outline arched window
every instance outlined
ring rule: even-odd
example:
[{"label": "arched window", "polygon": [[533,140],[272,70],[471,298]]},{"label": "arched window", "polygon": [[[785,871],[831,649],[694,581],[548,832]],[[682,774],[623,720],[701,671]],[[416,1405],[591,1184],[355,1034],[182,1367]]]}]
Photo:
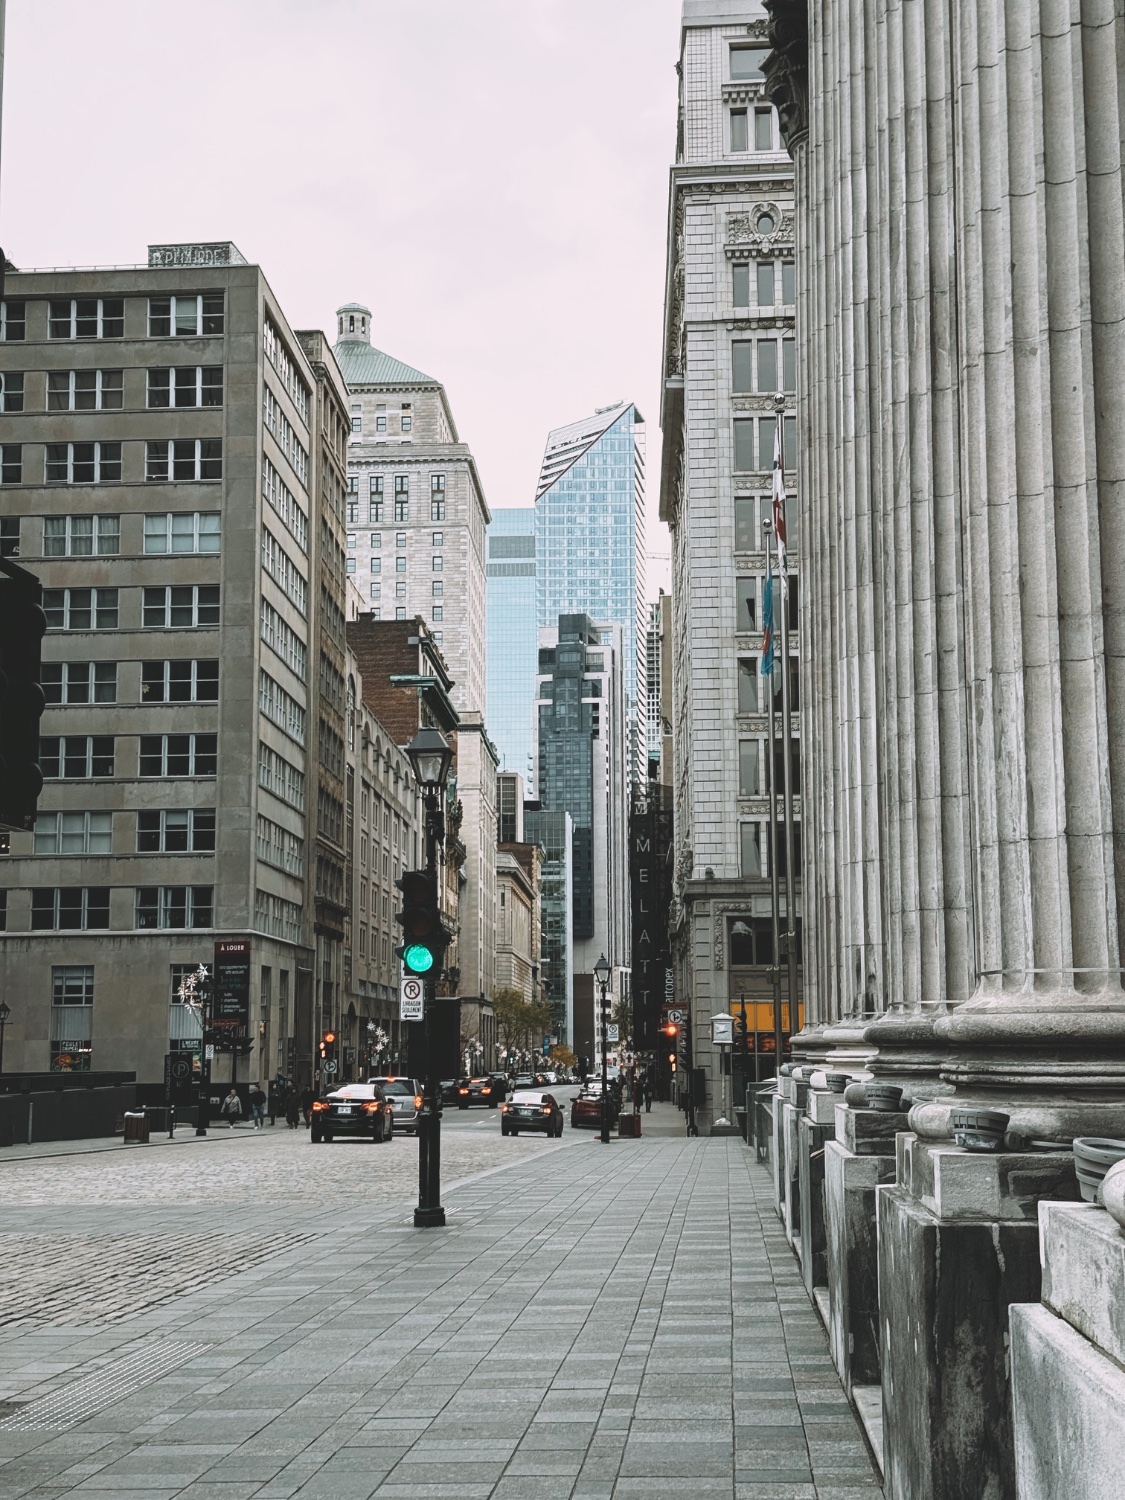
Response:
[{"label": "arched window", "polygon": [[355,320],[354,315],[349,315],[349,331],[354,333],[355,325]]}]

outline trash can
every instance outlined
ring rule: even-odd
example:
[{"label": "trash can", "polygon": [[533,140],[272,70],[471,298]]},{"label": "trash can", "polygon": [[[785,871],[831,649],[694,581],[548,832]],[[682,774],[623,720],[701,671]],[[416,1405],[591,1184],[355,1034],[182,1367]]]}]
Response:
[{"label": "trash can", "polygon": [[148,1129],[157,1133],[167,1133],[170,1127],[172,1112],[172,1108],[168,1106],[146,1106],[144,1112],[148,1125]]},{"label": "trash can", "polygon": [[124,1126],[123,1143],[149,1143],[149,1123],[143,1110],[133,1112],[127,1111],[124,1115]]},{"label": "trash can", "polygon": [[641,1137],[641,1115],[634,1113],[623,1113],[620,1117],[618,1125],[619,1137]]}]

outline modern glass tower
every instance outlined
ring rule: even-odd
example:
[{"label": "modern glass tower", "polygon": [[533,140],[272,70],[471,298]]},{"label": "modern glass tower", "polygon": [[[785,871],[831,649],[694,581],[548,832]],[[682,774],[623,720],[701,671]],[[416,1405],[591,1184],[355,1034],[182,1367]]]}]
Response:
[{"label": "modern glass tower", "polygon": [[634,404],[620,403],[549,433],[535,503],[538,621],[541,627],[556,625],[561,614],[584,613],[597,620],[621,625],[624,645],[624,684],[629,725],[629,774],[635,778],[639,743],[643,755],[643,731],[638,740],[638,701],[643,698],[645,635],[644,509],[645,481],[644,421]]},{"label": "modern glass tower", "polygon": [[487,580],[487,723],[500,755],[501,770],[518,772],[527,783],[531,773],[534,741],[536,682],[538,669],[536,575],[536,512],[532,507],[494,510],[488,535]]}]

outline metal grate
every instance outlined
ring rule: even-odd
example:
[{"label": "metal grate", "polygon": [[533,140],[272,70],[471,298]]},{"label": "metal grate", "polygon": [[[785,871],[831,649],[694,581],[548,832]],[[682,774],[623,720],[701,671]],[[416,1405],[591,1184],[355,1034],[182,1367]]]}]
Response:
[{"label": "metal grate", "polygon": [[190,1359],[210,1351],[211,1345],[201,1343],[183,1344],[160,1342],[139,1347],[125,1357],[103,1366],[70,1385],[25,1404],[17,1411],[0,1421],[0,1432],[19,1432],[33,1429],[59,1431],[77,1425],[111,1404],[123,1400]]}]

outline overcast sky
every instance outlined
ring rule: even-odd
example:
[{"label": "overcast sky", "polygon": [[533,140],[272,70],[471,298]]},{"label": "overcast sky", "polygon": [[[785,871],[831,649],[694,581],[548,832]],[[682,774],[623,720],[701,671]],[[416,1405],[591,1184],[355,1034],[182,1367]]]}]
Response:
[{"label": "overcast sky", "polygon": [[[445,382],[461,436],[474,450],[492,508],[531,504],[547,431],[620,399],[635,400],[649,424],[650,520],[655,509],[659,451],[658,405],[668,171],[674,149],[679,0],[196,0],[189,6],[141,0],[7,0],[0,242],[18,266],[136,263],[150,242],[229,239],[263,268],[292,325],[335,330],[334,308],[355,298],[373,309],[373,343]],[[664,559],[650,559],[650,593],[668,583]],[[667,532],[650,524],[649,548],[667,554]]]}]

